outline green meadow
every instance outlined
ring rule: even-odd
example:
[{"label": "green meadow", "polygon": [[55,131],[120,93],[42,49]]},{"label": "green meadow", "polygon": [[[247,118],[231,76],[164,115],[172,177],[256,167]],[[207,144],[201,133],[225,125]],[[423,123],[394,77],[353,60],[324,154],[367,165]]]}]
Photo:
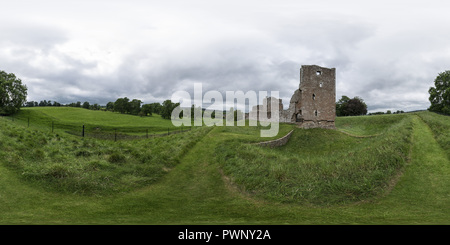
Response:
[{"label": "green meadow", "polygon": [[164,134],[171,131],[178,130],[170,121],[164,119],[158,114],[143,117],[126,114],[114,113],[107,111],[102,111],[88,110],[83,108],[65,107],[31,107],[27,108],[22,108],[20,112],[14,115],[14,119],[26,126],[43,129],[50,129],[57,130],[71,133],[81,135],[82,129],[84,124],[86,133],[112,133],[115,131],[124,134],[144,135],[148,133],[153,134]]},{"label": "green meadow", "polygon": [[[336,130],[314,129],[301,129],[289,124],[281,124],[278,135],[270,139],[260,137],[262,126],[228,127],[193,127],[188,131],[164,136],[167,131],[178,131],[170,122],[156,115],[144,117],[66,107],[58,108],[24,108],[12,118],[0,118],[0,224],[241,224],[450,224],[450,174],[449,117],[429,112],[353,117],[337,117]],[[144,135],[144,130],[160,134],[160,137],[113,140],[84,137],[70,132],[82,126],[108,134],[121,128],[125,133]],[[291,130],[295,131],[286,145],[276,148],[263,147],[254,143],[282,137]]]}]

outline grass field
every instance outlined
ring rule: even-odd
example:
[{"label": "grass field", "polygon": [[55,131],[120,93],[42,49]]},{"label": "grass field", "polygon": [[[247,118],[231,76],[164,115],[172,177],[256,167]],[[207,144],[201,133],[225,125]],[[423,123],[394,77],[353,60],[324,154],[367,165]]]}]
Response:
[{"label": "grass field", "polygon": [[54,131],[67,131],[81,134],[83,125],[85,126],[86,133],[110,133],[116,130],[123,134],[138,134],[143,135],[147,133],[154,134],[166,133],[171,130],[177,130],[170,120],[165,120],[159,115],[155,114],[152,116],[143,117],[126,114],[115,113],[107,111],[100,111],[88,110],[83,108],[65,107],[30,107],[21,109],[19,113],[14,116],[14,120],[19,121],[23,125],[51,130],[53,125]]},{"label": "grass field", "polygon": [[[428,112],[408,114],[337,118],[337,130],[296,129],[287,145],[273,149],[250,144],[268,139],[258,137],[261,127],[196,127],[191,131],[164,137],[122,141],[100,140],[67,134],[63,127],[51,132],[48,125],[53,121],[69,125],[86,124],[103,128],[110,127],[167,127],[167,120],[123,115],[108,112],[88,111],[91,117],[72,116],[71,108],[34,108],[21,111],[14,120],[3,118],[0,122],[0,224],[450,224],[450,218],[450,149],[448,144],[450,127],[448,117]],[[291,125],[282,124],[277,139],[295,128]],[[28,127],[26,118],[33,118],[33,126]]]}]

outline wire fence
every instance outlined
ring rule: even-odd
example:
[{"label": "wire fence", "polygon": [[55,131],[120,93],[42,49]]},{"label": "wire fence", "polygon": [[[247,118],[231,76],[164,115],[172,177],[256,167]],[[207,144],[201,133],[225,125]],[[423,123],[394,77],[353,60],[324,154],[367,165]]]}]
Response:
[{"label": "wire fence", "polygon": [[100,129],[90,130],[86,130],[86,128],[83,124],[81,131],[64,131],[67,133],[74,135],[83,137],[87,137],[106,140],[115,140],[113,141],[121,140],[125,140],[140,139],[156,137],[162,137],[170,135],[175,134],[186,132],[191,130],[191,127],[186,128],[175,129],[167,128],[167,132],[151,133],[148,129],[142,130],[136,130],[131,134],[126,130],[116,129],[115,128],[113,132],[109,131],[101,131]]},{"label": "wire fence", "polygon": [[8,120],[24,127],[29,128],[37,128],[44,129],[46,128],[52,132],[58,131],[62,131],[69,134],[81,137],[86,137],[107,140],[111,140],[115,141],[120,140],[125,140],[142,139],[156,137],[162,137],[185,132],[192,130],[192,126],[190,127],[183,126],[179,127],[151,127],[153,126],[145,127],[123,127],[105,126],[91,125],[69,124],[64,124],[56,121],[42,121],[34,122],[28,118],[19,118],[12,116],[0,116],[4,120]]}]

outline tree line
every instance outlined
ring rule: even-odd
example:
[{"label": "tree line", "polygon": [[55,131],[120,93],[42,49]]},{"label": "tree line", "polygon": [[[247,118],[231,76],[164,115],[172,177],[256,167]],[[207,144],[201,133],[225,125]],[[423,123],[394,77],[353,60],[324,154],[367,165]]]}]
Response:
[{"label": "tree line", "polygon": [[173,109],[180,105],[178,103],[174,103],[170,100],[165,100],[162,104],[157,102],[152,103],[148,104],[143,104],[142,100],[136,99],[131,100],[125,96],[124,98],[119,98],[114,102],[108,102],[105,109],[108,111],[118,112],[124,114],[129,114],[143,116],[151,116],[153,113],[161,115],[162,118],[166,119],[170,119]]}]

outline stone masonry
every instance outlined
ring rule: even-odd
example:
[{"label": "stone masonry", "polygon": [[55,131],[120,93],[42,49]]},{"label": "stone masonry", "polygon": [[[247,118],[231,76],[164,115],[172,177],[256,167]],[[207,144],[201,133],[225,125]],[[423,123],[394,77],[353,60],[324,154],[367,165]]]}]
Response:
[{"label": "stone masonry", "polygon": [[327,68],[314,65],[302,65],[300,71],[300,82],[299,87],[292,96],[287,110],[283,110],[283,105],[281,99],[279,99],[279,110],[273,110],[270,107],[270,100],[276,100],[276,98],[270,97],[264,99],[263,105],[254,106],[249,115],[249,119],[257,120],[261,120],[260,113],[266,113],[268,119],[272,118],[272,114],[276,111],[279,113],[279,122],[294,123],[304,128],[324,128],[335,129],[335,119],[336,113],[335,109],[336,89],[336,72],[335,68]]}]

